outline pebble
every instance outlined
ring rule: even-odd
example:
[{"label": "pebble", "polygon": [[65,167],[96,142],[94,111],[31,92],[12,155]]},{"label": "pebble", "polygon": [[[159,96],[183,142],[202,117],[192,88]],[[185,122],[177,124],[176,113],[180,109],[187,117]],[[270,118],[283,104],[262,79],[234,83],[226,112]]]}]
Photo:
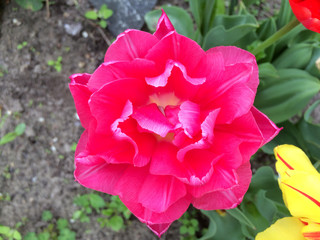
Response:
[{"label": "pebble", "polygon": [[82,37],[84,38],[88,38],[88,33],[85,31],[82,32]]},{"label": "pebble", "polygon": [[39,117],[38,120],[40,123],[43,123],[45,119],[43,117]]},{"label": "pebble", "polygon": [[12,22],[13,22],[14,25],[19,26],[21,25],[21,21],[17,20],[19,19],[13,18]]},{"label": "pebble", "polygon": [[[72,36],[74,36],[78,35],[81,31],[83,27],[81,23],[72,23],[70,24],[66,23],[65,25],[64,23],[64,28],[67,33],[68,34]],[[83,36],[84,31],[82,34]]]}]

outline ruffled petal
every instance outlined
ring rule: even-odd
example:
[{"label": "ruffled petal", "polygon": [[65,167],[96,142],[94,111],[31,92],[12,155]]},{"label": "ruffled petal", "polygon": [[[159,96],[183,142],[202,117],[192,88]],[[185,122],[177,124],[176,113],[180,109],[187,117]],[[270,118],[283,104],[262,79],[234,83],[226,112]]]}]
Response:
[{"label": "ruffled petal", "polygon": [[111,126],[114,122],[117,119],[121,116],[123,109],[128,99],[134,106],[135,104],[139,105],[147,101],[147,91],[146,87],[144,83],[138,79],[120,79],[120,80],[109,83],[105,85],[92,95],[89,102],[90,109],[93,115],[97,121],[97,127],[96,131],[100,133],[110,133],[111,129],[110,125]]},{"label": "ruffled petal", "polygon": [[162,39],[165,36],[170,32],[175,30],[170,20],[163,9],[162,10],[162,14],[158,21],[156,30],[154,34],[158,39]]},{"label": "ruffled petal", "polygon": [[69,85],[70,90],[73,97],[78,116],[83,127],[86,129],[89,127],[90,122],[92,119],[92,117],[88,102],[90,97],[92,93],[88,88],[87,85],[89,79],[91,75],[86,73],[82,74],[74,74],[70,76],[71,82]]},{"label": "ruffled petal", "polygon": [[140,127],[149,131],[157,134],[161,136],[161,137],[165,137],[168,133],[169,131],[173,130],[173,126],[172,125],[163,114],[159,109],[156,104],[150,104],[146,106],[144,106],[136,110],[132,116],[138,123]]},{"label": "ruffled petal", "polygon": [[149,228],[160,237],[168,228],[172,222],[180,218],[183,214],[188,208],[190,204],[190,200],[187,198],[182,198],[169,207],[165,212],[157,213],[150,210],[142,206],[143,205],[134,201],[132,203],[120,198],[123,202],[128,208],[141,222],[146,223]]},{"label": "ruffled petal", "polygon": [[211,192],[229,189],[237,185],[238,183],[238,177],[235,170],[234,170],[230,168],[221,167],[218,163],[213,166],[213,173],[212,171],[211,177],[208,182],[199,186],[188,186],[188,191],[193,197],[198,198],[199,198],[206,194]]},{"label": "ruffled petal", "polygon": [[194,103],[190,101],[184,101],[180,106],[180,110],[178,114],[178,116],[180,123],[181,123],[185,133],[189,138],[191,138],[197,134],[200,130],[200,109],[199,105]]},{"label": "ruffled petal", "polygon": [[[170,32],[155,45],[148,53],[145,58],[151,60],[155,62],[158,70],[157,76],[165,72],[166,65],[169,59],[173,62],[169,65],[175,64],[181,69],[185,68],[186,70],[185,75],[189,76],[191,80],[189,81],[201,82],[205,82],[205,77],[207,73],[207,68],[205,72],[202,65],[202,71],[199,71],[199,63],[202,63],[206,58],[206,54],[196,42],[175,32]],[[192,56],[192,58],[189,57]]]},{"label": "ruffled petal", "polygon": [[115,61],[129,61],[133,60],[137,58],[144,58],[150,49],[159,41],[157,37],[149,33],[137,30],[129,29],[117,36],[117,38],[108,49],[105,55],[104,62]]},{"label": "ruffled petal", "polygon": [[253,70],[250,78],[247,83],[253,92],[256,92],[259,82],[258,67],[257,65],[255,56],[249,52],[239,48],[232,46],[220,46],[211,49],[206,52],[209,53],[213,53],[218,52],[222,54],[224,59],[225,66],[228,67],[228,66],[232,67],[239,63],[242,63],[247,64],[252,66]]},{"label": "ruffled petal", "polygon": [[154,66],[154,62],[148,60],[142,59],[135,59],[129,62],[106,62],[100,65],[95,71],[90,78],[88,83],[88,87],[92,92],[96,91],[106,84],[120,79],[127,78],[137,78],[142,80],[140,81],[144,81],[146,75],[151,75],[155,71]]},{"label": "ruffled petal", "polygon": [[93,190],[99,191],[110,194],[116,194],[115,187],[118,182],[123,176],[123,174],[128,167],[128,165],[124,164],[110,164],[106,163],[103,159],[96,156],[83,156],[80,153],[75,159],[75,166],[76,168],[74,174],[76,180],[82,185],[88,188],[95,189]]},{"label": "ruffled petal", "polygon": [[302,222],[297,218],[291,217],[286,217],[278,220],[268,228],[264,231],[257,234],[255,240],[281,240],[285,239],[296,240],[305,240],[301,232],[301,230],[304,226]]},{"label": "ruffled petal", "polygon": [[252,107],[251,110],[251,112],[253,116],[254,117],[262,136],[263,136],[263,139],[262,146],[270,141],[280,132],[281,128],[279,128],[264,114],[258,110],[254,107]]},{"label": "ruffled petal", "polygon": [[198,198],[193,198],[192,203],[196,208],[205,210],[228,209],[236,207],[237,205],[241,203],[242,199],[248,188],[250,183],[252,174],[250,167],[250,162],[247,162],[239,167],[236,171],[239,181],[238,185],[233,188],[225,190],[215,191],[204,195]]},{"label": "ruffled petal", "polygon": [[243,84],[237,84],[232,87],[222,95],[216,98],[210,103],[207,105],[212,109],[220,108],[220,112],[216,123],[230,123],[239,117],[249,112],[252,106],[254,101],[255,93],[248,87]]}]

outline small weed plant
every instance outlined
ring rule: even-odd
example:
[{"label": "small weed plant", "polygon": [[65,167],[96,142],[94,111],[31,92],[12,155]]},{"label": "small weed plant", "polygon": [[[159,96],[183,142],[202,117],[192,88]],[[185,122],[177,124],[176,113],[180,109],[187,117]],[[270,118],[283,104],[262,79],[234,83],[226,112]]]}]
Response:
[{"label": "small weed plant", "polygon": [[62,68],[62,56],[58,56],[57,60],[50,60],[47,62],[48,66],[52,66],[57,72],[61,72]]},{"label": "small weed plant", "polygon": [[113,12],[112,10],[108,8],[106,4],[102,4],[99,10],[91,10],[86,12],[85,15],[86,18],[92,20],[98,21],[99,25],[103,28],[106,28],[107,26],[107,22],[106,20],[112,16]]},{"label": "small weed plant", "polygon": [[86,194],[78,196],[73,200],[75,204],[81,208],[73,213],[73,220],[78,220],[81,222],[90,222],[90,216],[94,211],[102,215],[97,218],[97,220],[100,224],[101,228],[106,227],[110,228],[115,231],[118,231],[124,228],[125,224],[125,220],[129,220],[131,213],[126,207],[120,200],[117,196],[112,196],[110,202],[106,202],[102,197],[95,193],[89,193],[91,194]]}]

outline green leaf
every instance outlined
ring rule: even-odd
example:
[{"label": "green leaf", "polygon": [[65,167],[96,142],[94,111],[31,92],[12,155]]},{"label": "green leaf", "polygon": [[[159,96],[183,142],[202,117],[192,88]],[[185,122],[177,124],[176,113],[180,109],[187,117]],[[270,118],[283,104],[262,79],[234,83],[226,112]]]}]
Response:
[{"label": "green leaf", "polygon": [[50,234],[47,232],[41,232],[43,233],[39,233],[38,236],[38,240],[49,240],[50,238]]},{"label": "green leaf", "polygon": [[188,228],[184,225],[182,226],[181,226],[179,230],[180,234],[184,235],[185,234],[188,232]]},{"label": "green leaf", "polygon": [[50,221],[51,220],[53,216],[51,212],[47,210],[45,211],[43,211],[42,216],[42,220],[45,221]]},{"label": "green leaf", "polygon": [[224,46],[235,45],[237,41],[238,41],[243,37],[254,30],[259,26],[255,18],[251,15],[230,16],[222,15],[217,15],[214,20],[213,27],[205,36],[202,45],[203,49],[207,50],[213,47],[220,46]]},{"label": "green leaf", "polygon": [[306,143],[306,147],[308,148],[308,152],[310,153],[311,157],[318,161],[320,160],[320,137],[319,139],[320,133],[320,124],[313,123],[312,114],[315,109],[319,107],[320,103],[320,100],[318,100],[312,104],[307,110],[305,113],[303,118],[299,124],[299,128],[302,134],[301,134],[303,138]]},{"label": "green leaf", "polygon": [[96,20],[98,19],[98,15],[96,11],[94,10],[89,10],[91,11],[87,11],[85,14],[85,16],[87,19]]},{"label": "green leaf", "polygon": [[279,77],[266,79],[264,80],[264,84],[260,87],[258,89],[257,95],[255,99],[255,106],[269,117],[273,121],[277,123],[285,121],[292,117],[303,109],[314,95],[317,94],[320,89],[320,84],[318,79],[304,71],[296,69],[279,69],[278,71]]},{"label": "green leaf", "polygon": [[259,190],[257,194],[255,203],[258,210],[263,217],[268,220],[270,224],[272,223],[274,219],[277,212],[277,208],[274,202],[270,200],[270,199],[266,197],[266,190]]},{"label": "green leaf", "polygon": [[[189,14],[184,10],[178,7],[172,6],[162,6],[162,7],[168,16],[172,23],[178,33],[183,35],[192,39],[194,39],[195,34],[193,28],[193,22]],[[150,31],[154,32],[156,29],[157,24],[159,19],[161,15],[161,10],[155,10],[148,12],[145,16],[145,21]]]},{"label": "green leaf", "polygon": [[239,222],[229,214],[227,213],[220,215],[215,211],[202,211],[204,210],[200,211],[205,214],[209,219],[210,221],[208,230],[206,234],[199,239],[200,240],[226,240],[226,232],[227,234],[227,239],[230,240],[245,240],[245,239],[241,231],[241,226]]},{"label": "green leaf", "polygon": [[4,144],[8,143],[14,140],[17,136],[18,135],[14,132],[10,132],[8,133],[0,139],[0,146]]},{"label": "green leaf", "polygon": [[[312,44],[304,43],[299,43],[301,44],[296,44],[289,48],[285,51],[273,61],[273,65],[277,68],[279,69],[284,68],[294,68],[303,69],[307,66],[310,61],[311,57],[312,57],[313,49],[314,48]],[[298,61],[296,60],[299,59]]]},{"label": "green leaf", "polygon": [[17,4],[21,6],[21,7],[29,10],[36,11],[40,10],[43,6],[42,0],[15,0]]},{"label": "green leaf", "polygon": [[60,229],[60,231],[65,228],[68,228],[69,227],[69,223],[67,219],[59,218],[57,222],[57,227],[59,231]]},{"label": "green leaf", "polygon": [[318,66],[317,68],[316,62],[319,58],[320,60],[320,47],[318,46],[319,47],[314,47],[313,51],[312,56],[308,64],[305,69],[307,71],[312,75],[316,77],[320,78],[320,70]]},{"label": "green leaf", "polygon": [[281,28],[291,21],[294,17],[294,15],[291,9],[291,7],[289,3],[289,1],[281,1],[281,5],[279,13],[277,17],[277,26],[279,30]]},{"label": "green leaf", "polygon": [[[264,41],[272,35],[277,31],[276,23],[274,18],[269,18],[267,19],[261,23],[260,27],[257,30],[257,35],[260,41]],[[275,48],[275,44],[272,44],[271,46],[264,50],[264,52],[266,56],[258,61],[262,62],[270,62],[273,57]]]},{"label": "green leaf", "polygon": [[19,136],[23,134],[26,128],[26,125],[23,123],[21,123],[17,125],[15,129],[15,132],[17,136]]},{"label": "green leaf", "polygon": [[24,237],[23,239],[26,240],[38,240],[38,238],[35,232],[28,232]]},{"label": "green leaf", "polygon": [[74,212],[72,218],[76,220],[80,218],[82,214],[82,211],[80,210],[78,210]]},{"label": "green leaf", "polygon": [[84,207],[89,206],[89,202],[88,195],[81,195],[74,198],[74,203],[77,205],[81,207]]},{"label": "green leaf", "polygon": [[98,195],[93,193],[92,192],[89,196],[89,200],[92,207],[96,209],[99,209],[105,207],[106,204],[105,203],[104,199]]},{"label": "green leaf", "polygon": [[2,234],[6,236],[9,236],[10,230],[11,232],[11,228],[7,226],[4,226],[0,225],[0,234]]},{"label": "green leaf", "polygon": [[124,223],[122,218],[119,216],[114,216],[112,217],[111,217],[109,221],[109,225],[111,228],[113,230],[117,232],[122,228]]},{"label": "green leaf", "polygon": [[102,4],[98,12],[99,19],[100,18],[105,19],[105,20],[112,16],[113,15],[113,11],[112,10],[108,8],[106,4]]},{"label": "green leaf", "polygon": [[251,222],[250,219],[248,219],[244,213],[238,208],[236,208],[232,209],[226,210],[228,213],[240,222],[250,227],[251,228],[255,229],[256,228],[254,224],[254,223]]},{"label": "green leaf", "polygon": [[101,20],[100,19],[99,24],[102,28],[106,28],[107,26],[107,22],[105,20]]}]

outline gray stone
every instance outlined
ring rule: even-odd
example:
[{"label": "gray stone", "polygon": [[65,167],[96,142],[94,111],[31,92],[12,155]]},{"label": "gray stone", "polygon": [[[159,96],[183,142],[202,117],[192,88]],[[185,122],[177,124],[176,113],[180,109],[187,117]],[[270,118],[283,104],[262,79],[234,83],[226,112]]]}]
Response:
[{"label": "gray stone", "polygon": [[66,23],[65,25],[64,23],[64,28],[67,33],[68,34],[72,36],[75,36],[79,34],[82,29],[83,28],[81,23],[72,23],[70,24]]},{"label": "gray stone", "polygon": [[141,29],[144,23],[144,15],[154,7],[157,1],[158,0],[89,0],[96,9],[99,9],[102,4],[107,4],[108,8],[113,10],[113,14],[108,20],[108,28],[113,35],[116,36],[121,33],[125,30],[130,28],[133,29]]}]

